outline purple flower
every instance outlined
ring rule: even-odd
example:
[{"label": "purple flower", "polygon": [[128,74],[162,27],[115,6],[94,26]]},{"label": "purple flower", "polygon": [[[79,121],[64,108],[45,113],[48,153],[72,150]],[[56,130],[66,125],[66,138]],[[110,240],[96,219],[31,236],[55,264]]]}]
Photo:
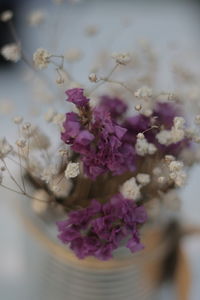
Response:
[{"label": "purple flower", "polygon": [[76,106],[80,108],[86,106],[88,104],[89,100],[89,99],[84,96],[84,89],[80,88],[72,88],[74,89],[70,89],[66,91],[66,94],[68,97],[67,101],[74,103]]},{"label": "purple flower", "polygon": [[128,107],[127,106],[123,101],[115,97],[114,98],[107,96],[102,96],[101,99],[99,107],[104,111],[108,111],[113,119],[117,119],[118,118],[123,117],[123,115],[127,110]]},{"label": "purple flower", "polygon": [[57,222],[59,233],[58,238],[65,244],[69,244],[71,248],[80,259],[92,255],[99,259],[104,260],[110,259],[114,250],[118,248],[123,240],[128,239],[126,246],[133,252],[140,251],[143,247],[140,241],[138,229],[138,226],[146,222],[147,218],[146,212],[143,206],[138,206],[132,200],[126,199],[121,194],[117,194],[110,199],[110,201],[105,204],[100,204],[97,200],[92,200],[90,206],[81,210],[70,213],[66,221]]}]

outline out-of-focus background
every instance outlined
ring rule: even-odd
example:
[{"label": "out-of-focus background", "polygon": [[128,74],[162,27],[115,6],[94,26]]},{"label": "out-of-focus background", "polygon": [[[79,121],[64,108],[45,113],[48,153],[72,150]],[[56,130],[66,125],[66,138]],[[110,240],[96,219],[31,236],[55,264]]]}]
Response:
[{"label": "out-of-focus background", "polygon": [[[75,77],[82,82],[87,84],[92,64],[99,49],[115,52],[124,51],[132,51],[136,44],[147,42],[152,45],[159,57],[160,68],[157,78],[157,85],[160,90],[174,90],[172,63],[176,62],[190,69],[198,70],[200,66],[200,38],[199,34],[200,22],[200,1],[176,1],[94,0],[66,1],[57,1],[45,0],[41,1],[5,0],[0,0],[0,12],[10,8],[14,13],[14,24],[18,35],[29,58],[31,58],[34,51],[40,47],[48,49],[53,53],[61,54],[68,50],[77,48],[81,50],[82,60],[75,65],[69,64],[68,66]],[[42,265],[43,252],[21,222],[16,207],[17,196],[0,189],[0,299],[11,300],[25,299],[30,300],[42,300],[39,284],[42,276],[36,270],[36,265]],[[0,136],[5,136],[14,141],[15,134],[11,120],[14,115],[26,115],[27,121],[33,119],[44,105],[40,103],[40,98],[38,94],[30,94],[30,88],[26,80],[29,69],[21,62],[14,64],[6,61],[0,55]],[[200,202],[199,198],[200,188],[199,184],[200,172],[200,166],[195,166],[190,173],[188,184],[181,192],[183,202],[180,217],[186,224],[200,225]],[[184,240],[183,247],[186,253],[191,267],[192,283],[189,300],[200,300],[200,289],[199,285],[200,279],[200,239],[197,235]],[[13,38],[7,24],[0,22],[0,48],[5,44],[13,42]],[[35,11],[41,11],[45,21],[35,26],[30,26],[30,14]],[[160,291],[159,300],[166,299],[176,299],[173,293],[173,287],[167,286]],[[35,257],[30,257],[27,253],[27,249],[35,249]],[[91,30],[89,37],[83,34],[85,30]],[[93,37],[91,26],[97,32]],[[38,117],[38,122],[42,122]]]}]

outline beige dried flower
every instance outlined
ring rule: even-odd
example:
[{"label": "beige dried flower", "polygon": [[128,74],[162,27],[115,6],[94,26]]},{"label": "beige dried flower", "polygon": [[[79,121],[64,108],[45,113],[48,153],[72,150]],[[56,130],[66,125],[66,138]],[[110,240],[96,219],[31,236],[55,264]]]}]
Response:
[{"label": "beige dried flower", "polygon": [[146,100],[147,99],[151,97],[152,97],[152,89],[146,86],[144,86],[140,88],[134,93],[135,97]]},{"label": "beige dried flower", "polygon": [[17,116],[13,118],[13,122],[18,125],[22,123],[23,122],[23,118],[21,116]]},{"label": "beige dried flower", "polygon": [[82,53],[80,49],[74,48],[75,49],[70,49],[65,52],[64,56],[67,61],[71,63],[78,61],[82,58]]},{"label": "beige dried flower", "polygon": [[69,162],[65,171],[65,174],[66,178],[74,178],[78,176],[80,172],[80,164],[78,163]]},{"label": "beige dried flower", "polygon": [[7,142],[6,138],[2,138],[1,140],[0,138],[0,159],[4,159],[12,150],[13,149],[11,145]]},{"label": "beige dried flower", "polygon": [[97,35],[99,31],[99,28],[95,25],[88,25],[85,30],[86,35],[91,36],[91,37]]},{"label": "beige dried flower", "polygon": [[10,21],[13,17],[13,13],[11,10],[8,10],[4,11],[2,14],[1,12],[0,19],[2,22],[6,22]]},{"label": "beige dried flower", "polygon": [[130,54],[128,53],[114,53],[110,56],[114,59],[115,59],[116,63],[122,65],[127,65],[131,60]]},{"label": "beige dried flower", "polygon": [[30,15],[29,14],[28,21],[31,26],[36,26],[43,23],[45,19],[45,15],[43,11],[39,10],[35,10],[37,11],[33,11]]},{"label": "beige dried flower", "polygon": [[97,75],[95,73],[91,73],[91,75],[90,73],[88,77],[91,82],[96,83],[98,80]]},{"label": "beige dried flower", "polygon": [[16,141],[16,145],[20,148],[22,148],[22,149],[26,147],[26,140],[22,139],[20,139]]},{"label": "beige dried flower", "polygon": [[50,190],[52,191],[55,196],[61,198],[65,198],[69,195],[73,185],[72,184],[71,180],[67,179],[64,175],[65,174],[61,174],[56,176],[50,181],[49,186]]},{"label": "beige dried flower", "polygon": [[148,174],[142,173],[138,173],[140,174],[137,174],[136,178],[139,183],[143,186],[149,184],[150,182],[150,175]]},{"label": "beige dried flower", "polygon": [[46,181],[44,182],[48,183],[52,180],[55,175],[57,175],[57,169],[53,166],[51,165],[43,169],[42,173],[41,174],[41,180]]},{"label": "beige dried flower", "polygon": [[17,62],[21,59],[21,50],[19,46],[15,43],[11,43],[6,45],[1,48],[1,52],[0,52],[1,54],[6,60],[11,61],[16,63]]},{"label": "beige dried flower", "polygon": [[137,200],[139,199],[141,195],[140,194],[140,190],[141,186],[136,183],[136,179],[133,177],[132,177],[123,184],[120,189],[121,194],[126,198],[130,199]]},{"label": "beige dried flower", "polygon": [[51,108],[45,113],[44,117],[46,121],[50,123],[51,122],[52,122],[54,117],[56,114],[55,110]]},{"label": "beige dried flower", "polygon": [[33,55],[33,59],[34,63],[37,68],[42,69],[47,68],[49,63],[50,63],[50,59],[51,55],[48,51],[42,48],[38,48],[40,49],[37,49],[35,53]]}]

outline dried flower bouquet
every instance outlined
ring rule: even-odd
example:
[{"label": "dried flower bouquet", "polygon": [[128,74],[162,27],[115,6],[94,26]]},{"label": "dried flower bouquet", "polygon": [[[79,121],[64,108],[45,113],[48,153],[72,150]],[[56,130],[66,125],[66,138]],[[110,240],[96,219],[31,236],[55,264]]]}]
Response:
[{"label": "dried flower bouquet", "polygon": [[[131,55],[127,53],[113,53],[114,65],[106,76],[99,76],[97,71],[89,74],[89,81],[95,85],[91,89],[73,81],[69,72],[64,69],[64,55],[54,55],[45,49],[39,48],[33,55],[33,62],[28,62],[19,42],[15,43],[3,46],[0,53],[8,60],[16,62],[22,59],[31,67],[34,72],[47,68],[51,65],[55,66],[58,76],[56,84],[66,86],[67,101],[72,103],[73,111],[60,114],[50,109],[45,116],[46,122],[58,125],[60,132],[57,136],[53,135],[49,137],[38,127],[28,122],[24,122],[22,116],[12,119],[18,128],[19,136],[14,145],[10,144],[5,137],[0,140],[0,156],[1,164],[0,183],[2,187],[32,199],[32,206],[35,212],[41,215],[50,210],[57,215],[58,211],[66,213],[65,221],[57,221],[58,233],[58,238],[72,249],[80,259],[90,256],[103,260],[111,259],[114,252],[122,243],[134,253],[144,248],[140,240],[140,230],[149,219],[158,217],[160,204],[169,207],[178,207],[179,201],[176,191],[186,183],[186,169],[199,159],[197,150],[193,143],[199,143],[200,139],[197,131],[190,128],[185,118],[183,102],[172,93],[164,92],[156,94],[147,86],[135,88],[136,84],[129,79],[125,81],[117,81],[113,76],[116,71],[123,72],[127,68],[132,69]],[[10,160],[19,165],[20,179],[14,177],[6,161]],[[147,81],[151,84],[154,60],[150,49],[146,53],[149,58],[150,66]],[[12,13],[8,11],[1,16],[2,22],[11,22]],[[27,180],[36,188],[34,194],[30,193],[27,187]],[[7,175],[17,188],[8,186],[4,181]],[[108,85],[107,93],[101,93],[97,92],[102,85]],[[79,59],[79,52],[73,52],[70,56],[71,60]],[[200,125],[200,116],[196,114],[195,121],[196,125]],[[57,150],[52,146],[57,139]]]}]

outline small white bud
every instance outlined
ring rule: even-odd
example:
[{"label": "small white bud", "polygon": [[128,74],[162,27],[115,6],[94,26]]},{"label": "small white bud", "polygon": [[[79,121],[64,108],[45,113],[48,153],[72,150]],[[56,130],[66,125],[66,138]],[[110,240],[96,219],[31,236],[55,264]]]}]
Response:
[{"label": "small white bud", "polygon": [[0,15],[0,19],[2,22],[6,22],[10,21],[13,17],[13,12],[11,10],[7,10],[5,11]]},{"label": "small white bud", "polygon": [[80,172],[80,168],[79,163],[75,163],[71,162],[67,165],[66,171],[65,169],[65,174],[66,178],[74,178],[78,176]]},{"label": "small white bud", "polygon": [[23,121],[23,118],[21,116],[17,116],[13,118],[13,122],[18,125],[19,123],[20,125]]},{"label": "small white bud", "polygon": [[90,81],[94,83],[97,82],[98,79],[96,74],[95,73],[91,73],[91,75],[90,73],[88,77]]}]

